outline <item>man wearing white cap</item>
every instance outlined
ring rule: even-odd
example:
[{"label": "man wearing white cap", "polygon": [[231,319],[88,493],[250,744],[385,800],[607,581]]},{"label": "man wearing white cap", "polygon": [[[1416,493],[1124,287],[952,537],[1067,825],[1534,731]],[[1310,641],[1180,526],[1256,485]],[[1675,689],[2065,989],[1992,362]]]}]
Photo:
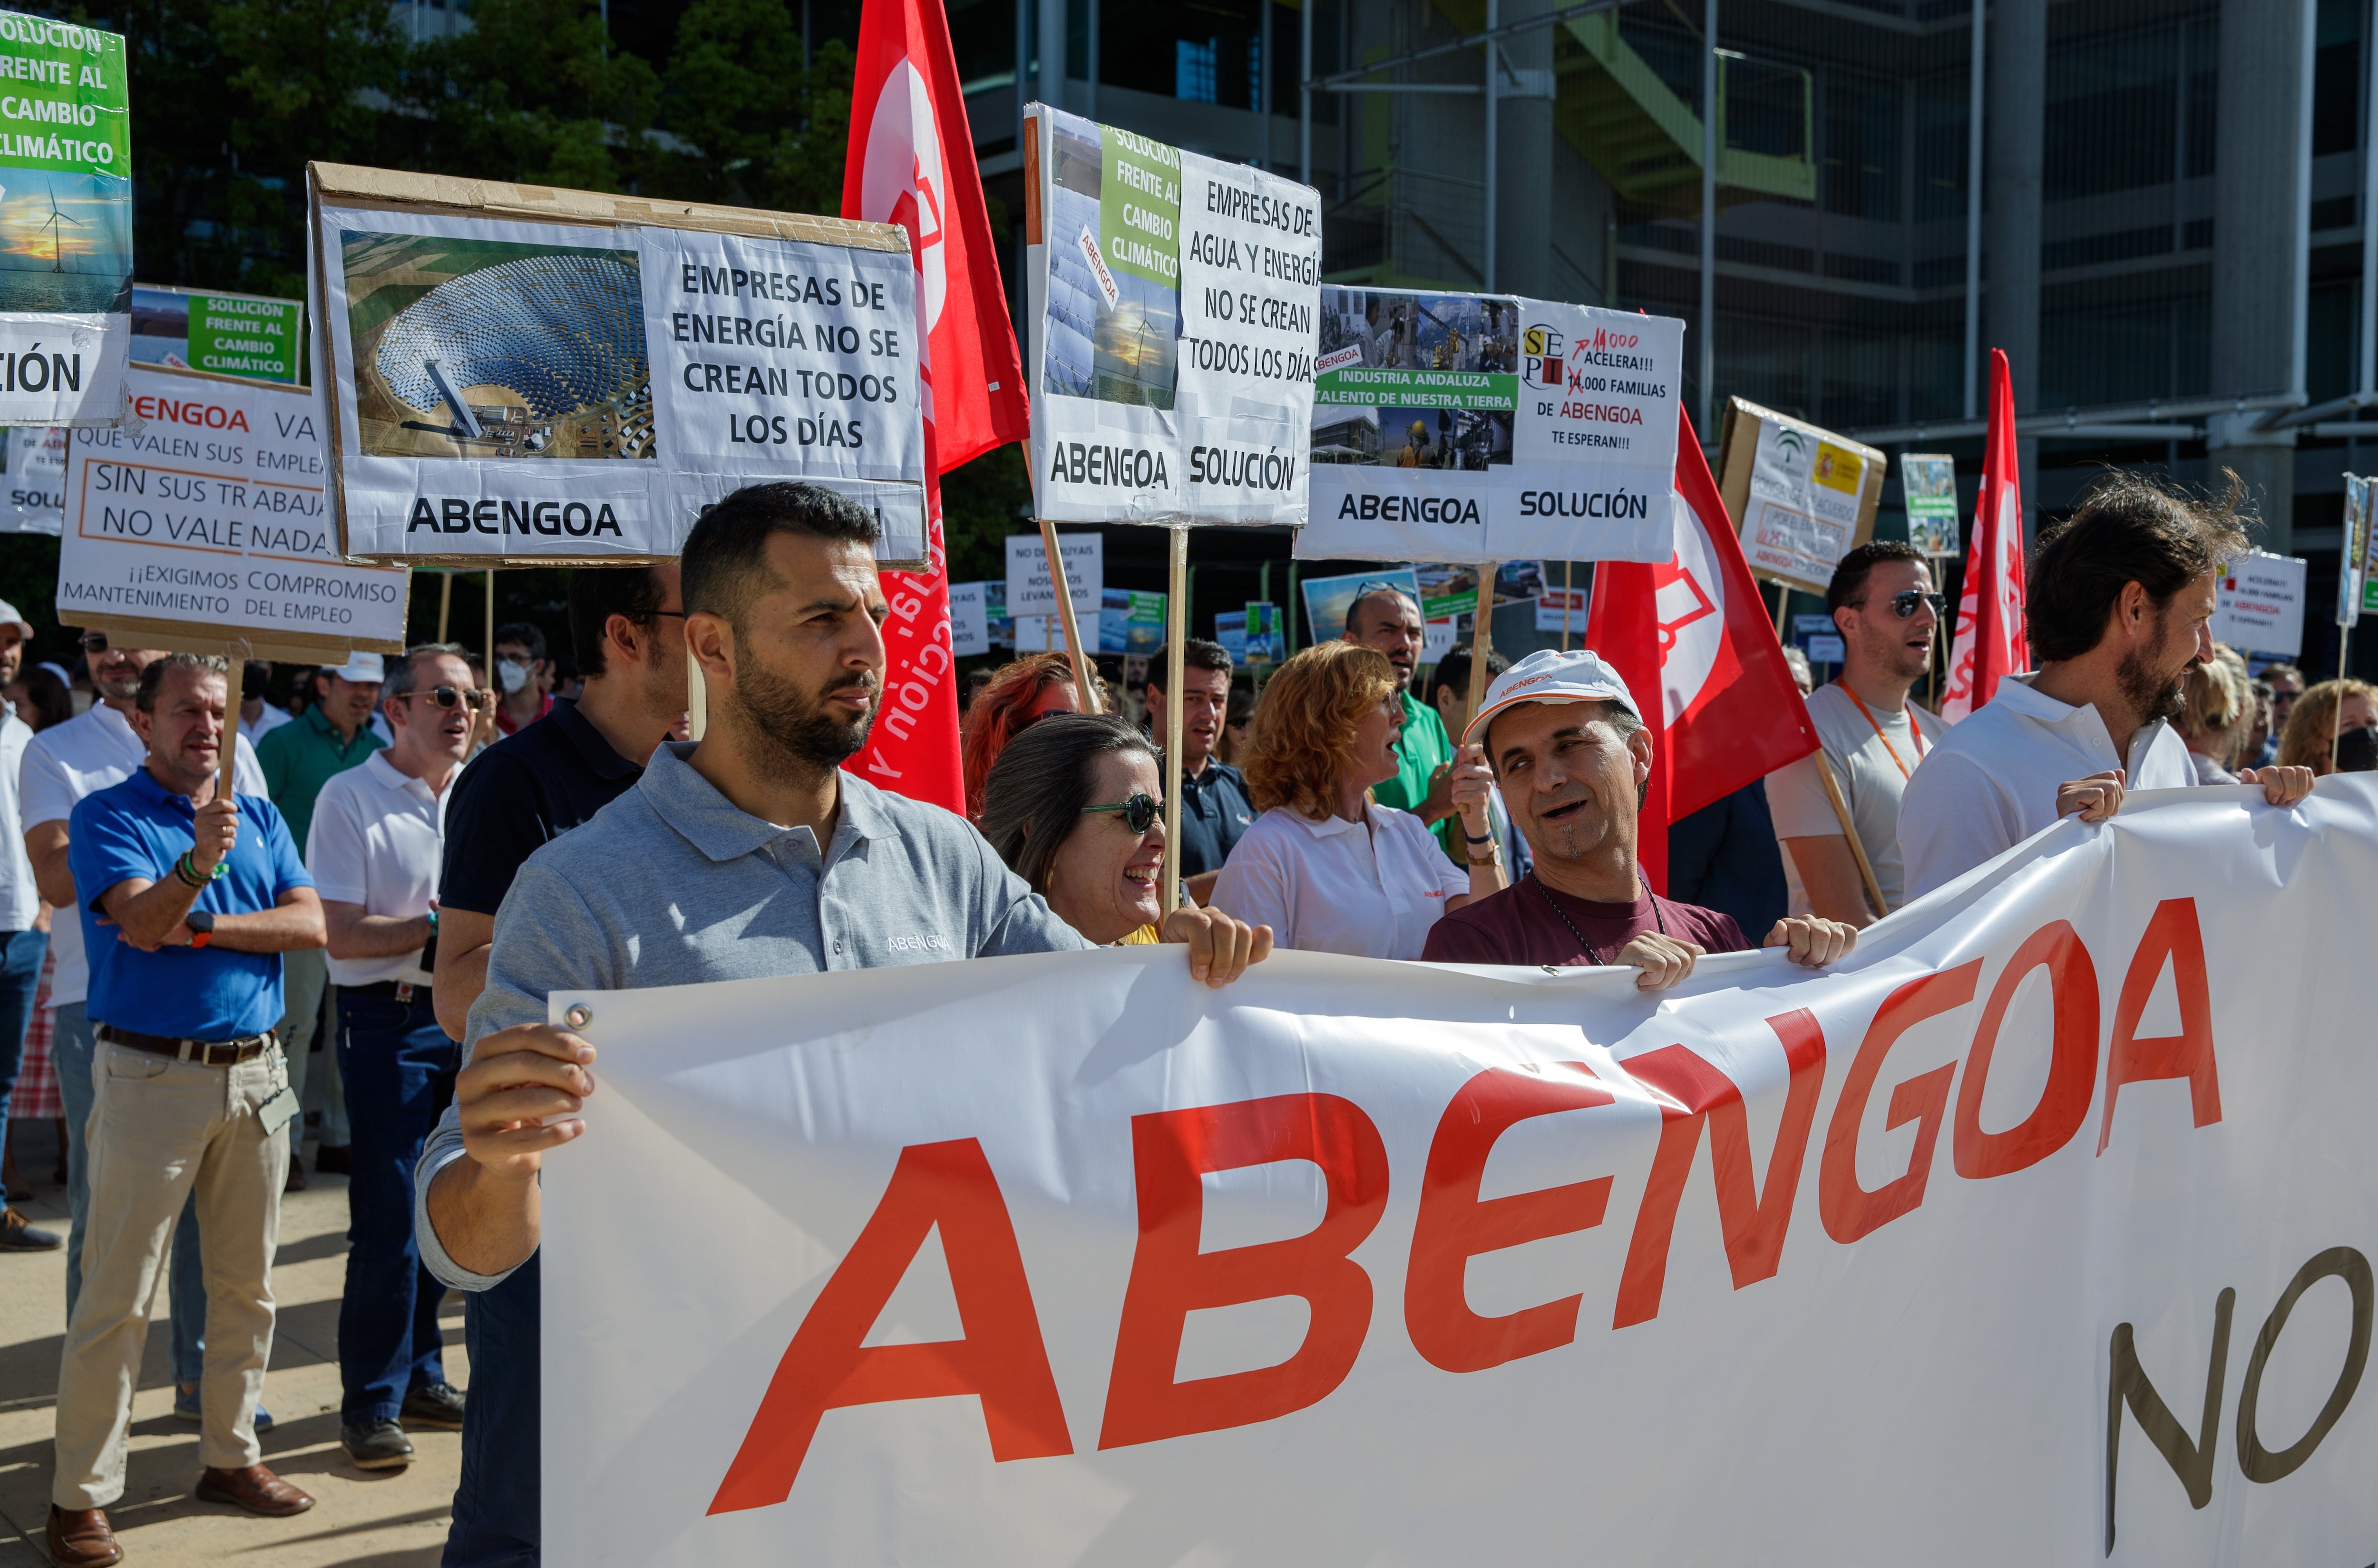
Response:
[{"label": "man wearing white cap", "polygon": [[[362,763],[386,742],[371,724],[386,671],[380,654],[358,652],[342,667],[323,667],[313,676],[314,700],[301,716],[268,734],[257,749],[270,796],[285,820],[300,856],[305,855],[317,798],[328,780]],[[284,1015],[278,1029],[288,1057],[291,1086],[302,1104],[306,1095],[308,1060],[328,981],[326,951],[314,948],[284,955]],[[344,1170],[345,1136],[330,1137],[332,1118],[326,1099],[324,1136],[317,1168]],[[300,1158],[305,1124],[302,1117],[290,1123],[291,1156],[288,1179],[290,1191],[303,1190],[306,1177]]]},{"label": "man wearing white cap", "polygon": [[[47,943],[47,934],[38,929],[39,894],[23,844],[18,780],[23,754],[33,730],[10,711],[0,718],[0,1141],[5,1141],[15,1084],[21,1066],[22,1048]],[[16,677],[32,629],[13,605],[0,600],[0,686]],[[13,1206],[0,1207],[0,1251],[54,1250],[63,1245],[61,1237],[31,1227]]]},{"label": "man wearing white cap", "polygon": [[[1746,950],[1751,945],[1729,915],[1658,897],[1644,883],[1637,864],[1638,811],[1651,765],[1653,739],[1622,678],[1595,653],[1543,652],[1530,655],[1495,680],[1461,741],[1483,746],[1508,809],[1534,856],[1532,873],[1505,891],[1446,914],[1433,928],[1423,956],[1428,961],[1490,964],[1635,966],[1641,989],[1660,989],[1682,982],[1705,952]],[[1814,967],[1832,963],[1851,949],[1856,932],[1846,925],[1809,916],[1779,920],[1763,945],[1787,947],[1794,961]]]}]

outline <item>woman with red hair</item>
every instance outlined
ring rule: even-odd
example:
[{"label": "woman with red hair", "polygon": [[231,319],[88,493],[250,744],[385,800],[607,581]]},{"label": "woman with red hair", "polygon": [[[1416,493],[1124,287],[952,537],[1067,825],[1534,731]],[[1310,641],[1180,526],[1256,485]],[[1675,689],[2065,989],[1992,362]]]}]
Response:
[{"label": "woman with red hair", "polygon": [[1447,861],[1439,841],[1416,815],[1372,801],[1370,787],[1397,776],[1404,708],[1395,671],[1385,655],[1359,644],[1333,640],[1308,648],[1289,661],[1267,682],[1240,767],[1259,816],[1235,846],[1212,892],[1211,905],[1251,925],[1268,925],[1283,947],[1394,959],[1419,959],[1430,929],[1444,914],[1504,889],[1507,880],[1486,815],[1491,779],[1479,747],[1463,748],[1453,763],[1452,796],[1471,849],[1467,871]]},{"label": "woman with red hair", "polygon": [[984,812],[984,789],[992,767],[1008,744],[1033,724],[1051,713],[1083,711],[1068,656],[1061,652],[1028,654],[1002,667],[968,704],[962,733],[962,771],[967,816],[979,823]]}]

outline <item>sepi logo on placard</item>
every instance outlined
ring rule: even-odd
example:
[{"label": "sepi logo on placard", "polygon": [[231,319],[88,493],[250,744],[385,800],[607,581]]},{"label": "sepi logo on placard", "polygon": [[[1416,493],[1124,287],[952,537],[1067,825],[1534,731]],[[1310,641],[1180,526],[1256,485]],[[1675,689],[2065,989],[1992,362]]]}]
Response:
[{"label": "sepi logo on placard", "polygon": [[1524,329],[1522,342],[1521,375],[1525,384],[1532,389],[1558,391],[1564,388],[1564,337],[1555,329],[1543,325],[1531,325]]}]

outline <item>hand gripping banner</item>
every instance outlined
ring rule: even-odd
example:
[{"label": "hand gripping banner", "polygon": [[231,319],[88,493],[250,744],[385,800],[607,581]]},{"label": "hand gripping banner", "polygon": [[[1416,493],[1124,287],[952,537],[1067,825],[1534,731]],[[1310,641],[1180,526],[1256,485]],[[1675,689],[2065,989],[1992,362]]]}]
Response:
[{"label": "hand gripping banner", "polygon": [[590,1006],[600,1059],[586,1134],[545,1167],[545,1533],[551,1560],[577,1564],[2359,1564],[2378,1539],[2378,1418],[2366,1390],[2378,1226],[2367,1130],[2378,1076],[2355,964],[2378,916],[2378,784],[2347,774],[2285,813],[2241,787],[2143,793],[2101,828],[2068,820],[1868,930],[1849,963],[1816,975],[1763,953],[1705,959],[1685,987],[1647,998],[1627,971],[1464,970],[1285,952],[1219,993],[1191,986],[1178,949],[1147,948],[551,999]]}]

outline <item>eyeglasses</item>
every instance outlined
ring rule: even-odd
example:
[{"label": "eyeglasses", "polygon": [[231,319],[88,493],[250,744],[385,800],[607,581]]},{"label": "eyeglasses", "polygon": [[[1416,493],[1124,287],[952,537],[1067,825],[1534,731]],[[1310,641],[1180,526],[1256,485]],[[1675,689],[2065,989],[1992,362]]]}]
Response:
[{"label": "eyeglasses", "polygon": [[428,690],[403,694],[408,700],[426,700],[441,710],[450,711],[465,705],[474,711],[485,711],[491,700],[491,693],[476,688],[465,691],[446,686],[439,686]]},{"label": "eyeglasses", "polygon": [[1125,822],[1135,833],[1146,834],[1162,812],[1160,803],[1145,792],[1136,792],[1123,802],[1091,806],[1082,808],[1081,814],[1113,812],[1122,813]]},{"label": "eyeglasses", "polygon": [[[1948,602],[1944,594],[1910,590],[1893,594],[1886,603],[1898,619],[1911,619],[1919,604],[1928,604],[1937,616],[1945,615]],[[1871,601],[1860,600],[1851,607],[1862,607]]]},{"label": "eyeglasses", "polygon": [[89,631],[82,634],[79,642],[82,649],[89,653],[104,653],[110,646],[106,633],[95,631]]}]

